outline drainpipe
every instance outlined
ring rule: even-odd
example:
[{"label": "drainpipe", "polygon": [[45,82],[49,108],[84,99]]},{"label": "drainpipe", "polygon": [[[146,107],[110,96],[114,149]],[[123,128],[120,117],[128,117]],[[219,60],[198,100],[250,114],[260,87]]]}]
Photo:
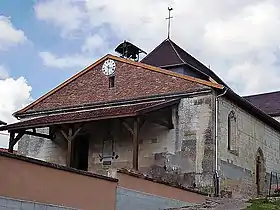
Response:
[{"label": "drainpipe", "polygon": [[218,196],[219,194],[219,181],[218,164],[218,104],[218,99],[226,94],[228,90],[228,88],[225,88],[225,91],[221,94],[216,96],[215,101],[215,172],[214,176],[215,188],[215,196]]}]

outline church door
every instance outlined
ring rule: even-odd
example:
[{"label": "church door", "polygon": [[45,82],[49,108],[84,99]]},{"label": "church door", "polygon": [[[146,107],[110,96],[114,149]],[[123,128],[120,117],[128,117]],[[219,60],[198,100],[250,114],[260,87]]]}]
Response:
[{"label": "church door", "polygon": [[261,170],[260,172],[261,165],[260,158],[261,157],[257,156],[256,169],[256,178],[257,190],[257,194],[259,195],[261,194],[260,185],[261,179],[260,181],[260,176]]},{"label": "church door", "polygon": [[74,142],[74,168],[81,170],[87,171],[88,169],[88,163],[89,145],[89,140],[87,136],[80,135],[82,136],[77,136],[77,137]]},{"label": "church door", "polygon": [[265,169],[264,166],[264,159],[263,154],[261,149],[258,149],[257,155],[256,158],[256,179],[257,191],[257,195],[261,195],[263,191],[264,183],[264,177],[265,179],[264,174],[265,174],[264,169]]}]

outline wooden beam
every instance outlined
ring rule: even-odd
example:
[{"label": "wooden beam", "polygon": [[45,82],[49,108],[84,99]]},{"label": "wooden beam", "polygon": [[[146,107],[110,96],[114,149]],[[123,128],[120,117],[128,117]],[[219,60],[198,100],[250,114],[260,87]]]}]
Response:
[{"label": "wooden beam", "polygon": [[169,129],[173,129],[174,127],[171,119],[171,123],[170,120],[155,119],[147,119],[146,117],[146,120],[152,123],[154,123],[160,125]]},{"label": "wooden beam", "polygon": [[14,143],[13,141],[14,145],[21,139],[24,134],[25,133],[21,132],[14,138]]},{"label": "wooden beam", "polygon": [[67,166],[70,167],[72,166],[73,156],[73,142],[74,144],[73,139],[72,139],[68,141],[67,154]]},{"label": "wooden beam", "polygon": [[169,129],[173,129],[174,127],[172,119],[172,110],[167,110],[169,111],[166,111],[160,115],[153,115],[151,116],[147,115],[146,114],[144,119],[152,123],[154,123],[165,127]]},{"label": "wooden beam", "polygon": [[67,141],[68,143],[68,136],[65,132],[64,130],[60,129],[60,131],[64,137]]},{"label": "wooden beam", "polygon": [[134,133],[133,138],[133,168],[134,170],[138,170],[139,168],[139,164],[138,166],[139,162],[138,159],[139,153],[138,155],[139,151],[139,119],[138,117],[134,119],[133,126],[133,135]]},{"label": "wooden beam", "polygon": [[72,136],[73,140],[75,138],[82,128],[83,127],[79,127],[74,133]]},{"label": "wooden beam", "polygon": [[145,123],[147,121],[145,119],[141,119],[143,120],[140,120],[139,127],[140,130]]},{"label": "wooden beam", "polygon": [[134,131],[133,130],[129,125],[128,123],[122,120],[122,123],[131,134],[134,135]]},{"label": "wooden beam", "polygon": [[46,134],[39,133],[32,131],[34,132],[28,131],[23,131],[23,134],[30,135],[34,136],[48,139],[52,140],[53,138],[53,136]]},{"label": "wooden beam", "polygon": [[9,146],[8,150],[10,153],[14,153],[13,152],[14,142],[13,144],[15,137],[15,133],[13,132],[10,133]]},{"label": "wooden beam", "polygon": [[9,152],[13,153],[13,148],[16,143],[21,139],[24,134],[25,133],[21,132],[17,134],[17,135],[16,137],[14,132],[14,134],[10,133],[13,135],[15,136],[10,136],[9,147]]},{"label": "wooden beam", "polygon": [[73,133],[73,131],[72,127],[70,127],[68,128],[68,132],[67,134],[64,130],[60,129],[60,131],[64,137],[67,141],[67,163],[66,163],[68,167],[70,167],[72,166],[73,158],[74,142],[75,137],[76,137],[82,128],[83,125],[81,125],[81,126],[77,128]]}]

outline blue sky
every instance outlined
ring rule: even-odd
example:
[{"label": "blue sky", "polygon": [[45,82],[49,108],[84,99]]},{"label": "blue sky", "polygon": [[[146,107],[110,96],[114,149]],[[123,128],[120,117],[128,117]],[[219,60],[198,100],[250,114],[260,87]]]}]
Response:
[{"label": "blue sky", "polygon": [[[69,68],[66,70],[57,70],[44,65],[38,53],[44,51],[50,51],[56,53],[62,53],[75,52],[83,42],[82,38],[78,38],[70,40],[62,38],[58,29],[54,26],[43,21],[37,19],[34,9],[35,1],[31,0],[5,0],[0,2],[0,14],[6,17],[9,17],[14,27],[23,31],[28,40],[28,41],[21,45],[10,49],[8,51],[0,52],[0,63],[4,65],[8,69],[10,76],[16,78],[22,76],[24,76],[28,83],[32,88],[32,97],[35,99],[48,91],[75,73],[82,68],[82,65],[75,68]],[[95,58],[91,60],[94,62]],[[101,54],[96,56],[102,56]],[[83,64],[87,66],[87,63]]]},{"label": "blue sky", "polygon": [[148,52],[154,48],[166,38],[167,26],[166,18],[168,14],[168,6],[173,6],[171,29],[171,39],[187,51],[212,69],[238,93],[244,95],[272,91],[280,89],[280,58],[280,2],[275,0],[249,0],[245,1],[203,0],[120,0],[116,1],[108,0],[99,1],[95,0],[0,0],[0,119],[9,122],[15,121],[11,114],[21,108],[59,84],[71,76],[107,53],[113,53],[114,48],[123,40],[129,40],[144,50]]}]

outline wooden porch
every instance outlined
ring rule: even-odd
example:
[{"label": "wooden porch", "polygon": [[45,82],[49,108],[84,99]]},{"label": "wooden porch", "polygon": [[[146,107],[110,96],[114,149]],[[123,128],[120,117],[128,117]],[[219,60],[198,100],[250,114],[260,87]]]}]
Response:
[{"label": "wooden porch", "polygon": [[[180,100],[178,99],[173,100],[165,100],[140,103],[119,105],[107,107],[100,107],[95,109],[76,112],[64,113],[40,117],[11,124],[0,127],[0,130],[8,130],[10,134],[9,147],[9,152],[13,152],[14,147],[21,138],[25,135],[44,138],[54,141],[56,133],[58,133],[63,136],[67,144],[67,153],[66,166],[84,170],[84,169],[76,165],[74,159],[75,150],[78,150],[75,141],[85,127],[94,122],[105,122],[106,132],[110,133],[110,123],[113,121],[118,121],[130,134],[133,144],[132,166],[134,170],[139,170],[139,133],[145,122],[154,123],[169,129],[173,129],[174,127],[172,118],[174,109],[176,110]],[[45,127],[49,128],[49,133],[46,134],[38,132],[39,128],[45,128]],[[110,159],[118,158],[118,154],[112,153]],[[100,159],[104,158],[102,154]]]}]

